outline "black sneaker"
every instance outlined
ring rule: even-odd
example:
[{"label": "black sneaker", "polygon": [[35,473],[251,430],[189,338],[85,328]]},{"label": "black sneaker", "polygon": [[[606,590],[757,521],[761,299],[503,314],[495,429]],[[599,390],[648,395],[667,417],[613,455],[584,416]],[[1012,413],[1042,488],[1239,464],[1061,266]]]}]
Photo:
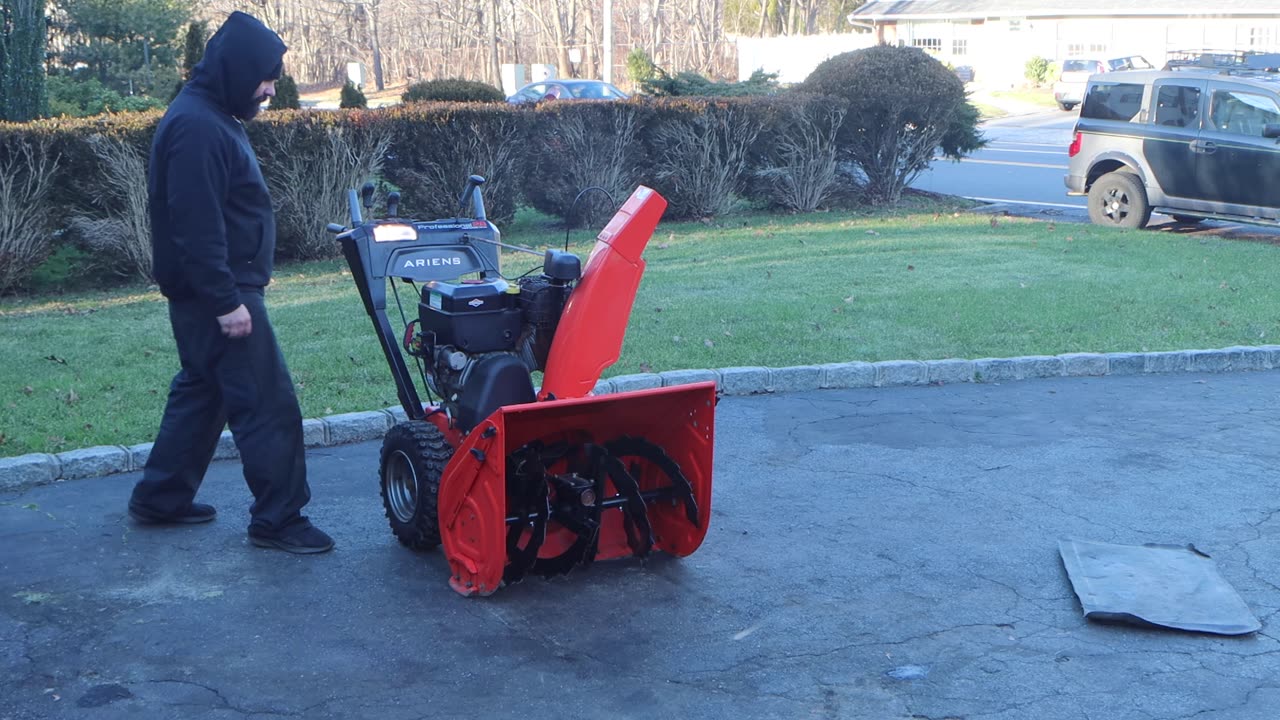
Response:
[{"label": "black sneaker", "polygon": [[214,520],[216,516],[216,511],[214,507],[208,504],[194,503],[182,511],[170,514],[159,513],[141,506],[130,503],[128,510],[129,517],[135,522],[144,525],[176,525],[205,523]]},{"label": "black sneaker", "polygon": [[334,547],[334,541],[325,533],[312,525],[308,521],[304,520],[289,525],[278,531],[269,530],[259,525],[251,525],[247,533],[251,543],[258,547],[277,549],[296,554],[315,554],[327,552]]}]

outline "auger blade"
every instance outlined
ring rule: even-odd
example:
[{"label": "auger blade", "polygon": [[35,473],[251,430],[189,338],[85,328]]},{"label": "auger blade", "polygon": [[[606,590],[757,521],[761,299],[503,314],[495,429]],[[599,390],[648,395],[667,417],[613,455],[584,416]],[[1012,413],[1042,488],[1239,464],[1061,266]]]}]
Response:
[{"label": "auger blade", "polygon": [[599,560],[646,555],[655,549],[681,557],[696,551],[705,536],[710,515],[715,395],[715,383],[706,383],[501,407],[468,434],[442,476],[439,497],[440,531],[455,590],[466,595],[493,593],[502,583],[515,582],[529,574],[556,575]]}]

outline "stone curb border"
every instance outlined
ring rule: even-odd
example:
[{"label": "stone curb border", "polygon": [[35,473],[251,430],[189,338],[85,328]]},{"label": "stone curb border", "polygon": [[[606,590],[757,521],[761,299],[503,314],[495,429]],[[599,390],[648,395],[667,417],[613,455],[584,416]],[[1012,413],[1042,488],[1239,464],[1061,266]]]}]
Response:
[{"label": "stone curb border", "polygon": [[[1280,345],[1230,347],[1222,349],[1135,353],[1070,353],[1053,356],[915,361],[852,362],[779,368],[755,367],[670,371],[619,376],[599,381],[594,392],[599,395],[715,380],[721,395],[744,395],[830,389],[885,387],[971,382],[988,383],[1043,378],[1194,372],[1207,373],[1280,369]],[[0,459],[0,491],[12,491],[43,484],[141,470],[149,455],[151,443],[130,446],[101,446],[52,454],[37,453]],[[394,424],[405,419],[403,408],[395,407],[384,410],[341,414],[303,421],[304,441],[308,448],[332,446],[378,439]],[[215,460],[239,458],[230,433],[224,431],[214,456]]]}]

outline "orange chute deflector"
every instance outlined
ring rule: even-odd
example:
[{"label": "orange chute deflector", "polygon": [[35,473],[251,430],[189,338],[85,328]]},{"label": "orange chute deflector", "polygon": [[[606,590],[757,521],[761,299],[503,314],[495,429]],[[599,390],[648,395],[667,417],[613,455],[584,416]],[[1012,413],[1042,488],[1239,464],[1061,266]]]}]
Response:
[{"label": "orange chute deflector", "polygon": [[634,300],[645,266],[642,253],[667,206],[666,200],[650,188],[639,186],[598,236],[581,278],[564,307],[549,354],[539,397],[560,399],[585,397],[591,392],[604,370],[618,360]]}]

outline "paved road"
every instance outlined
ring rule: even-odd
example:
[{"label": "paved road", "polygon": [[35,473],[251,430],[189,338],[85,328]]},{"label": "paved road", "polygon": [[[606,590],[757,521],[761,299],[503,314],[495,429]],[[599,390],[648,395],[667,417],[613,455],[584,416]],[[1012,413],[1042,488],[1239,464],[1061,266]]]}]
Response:
[{"label": "paved road", "polygon": [[[0,496],[0,719],[59,718],[664,718],[1072,719],[1253,720],[1280,716],[1280,649],[1272,622],[1280,605],[1280,372],[1047,379],[1002,384],[825,391],[724,399],[719,406],[713,526],[702,549],[688,559],[610,562],[556,581],[528,581],[485,599],[464,599],[447,589],[440,555],[416,555],[395,545],[384,525],[372,475],[377,448],[373,442],[312,452],[313,516],[340,544],[332,555],[302,558],[251,548],[244,540],[246,496],[235,462],[215,465],[203,494],[223,512],[213,525],[168,531],[134,528],[123,517],[124,500],[136,474],[70,482]],[[1237,639],[1085,622],[1055,549],[1063,536],[1122,543],[1192,543],[1209,553],[1263,623],[1262,632]]]},{"label": "paved road", "polygon": [[990,201],[1032,205],[1072,211],[1084,218],[1086,206],[1084,198],[1067,196],[1063,180],[1067,167],[1067,153],[1077,115],[1055,110],[988,121],[981,127],[989,145],[959,162],[938,160],[913,183],[913,187],[927,191]]}]

